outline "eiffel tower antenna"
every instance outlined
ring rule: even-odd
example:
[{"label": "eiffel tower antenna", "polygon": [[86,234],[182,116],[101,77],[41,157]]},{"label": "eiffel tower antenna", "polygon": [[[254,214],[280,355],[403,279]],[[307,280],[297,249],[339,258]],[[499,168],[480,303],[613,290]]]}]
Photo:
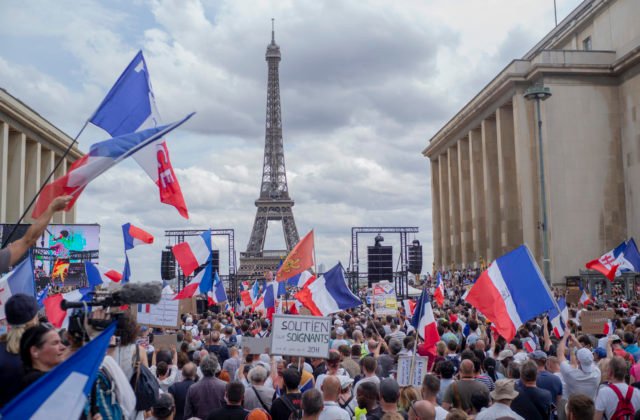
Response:
[{"label": "eiffel tower antenna", "polygon": [[[250,238],[246,252],[240,254],[240,267],[238,273],[239,279],[254,279],[261,278],[264,271],[273,271],[277,266],[281,257],[285,256],[299,240],[299,237],[292,210],[295,202],[289,197],[284,157],[279,80],[279,63],[281,59],[280,47],[275,43],[274,19],[272,19],[272,35],[271,42],[267,47],[265,58],[268,65],[268,76],[265,133],[265,143],[262,178],[259,198],[255,202],[257,210]],[[286,246],[285,250],[264,250],[268,221],[278,221],[282,223],[283,230]]]}]

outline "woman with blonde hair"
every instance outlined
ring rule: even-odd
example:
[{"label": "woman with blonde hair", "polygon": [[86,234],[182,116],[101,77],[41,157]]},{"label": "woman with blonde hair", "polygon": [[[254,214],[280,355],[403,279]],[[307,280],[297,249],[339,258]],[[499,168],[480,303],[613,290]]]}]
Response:
[{"label": "woman with blonde hair", "polygon": [[420,396],[418,392],[415,387],[409,386],[405,386],[400,388],[400,394],[398,402],[398,407],[401,412],[408,414],[411,404],[416,401],[420,399]]},{"label": "woman with blonde hair", "polygon": [[20,341],[25,331],[39,324],[37,313],[38,311],[38,305],[36,299],[32,296],[24,294],[16,294],[9,298],[5,305],[5,316],[10,328],[7,334],[0,337],[0,382],[2,385],[0,388],[0,408],[2,407],[12,399],[20,392],[23,373],[23,364],[20,355]]}]

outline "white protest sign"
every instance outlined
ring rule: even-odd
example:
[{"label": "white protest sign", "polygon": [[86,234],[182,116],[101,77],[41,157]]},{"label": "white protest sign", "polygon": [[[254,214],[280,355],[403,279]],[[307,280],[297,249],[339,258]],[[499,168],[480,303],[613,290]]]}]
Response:
[{"label": "white protest sign", "polygon": [[167,286],[163,289],[160,302],[157,304],[141,304],[137,305],[137,310],[136,317],[137,323],[157,327],[166,327],[175,328],[179,326],[179,314],[180,300],[172,300],[175,295],[171,288]]},{"label": "white protest sign", "polygon": [[301,356],[305,357],[328,358],[329,352],[329,345],[331,329],[331,318],[327,318],[311,316],[291,315],[285,315],[275,314],[273,317],[271,353],[275,355]]},{"label": "white protest sign", "polygon": [[261,354],[265,353],[270,354],[271,341],[271,337],[242,337],[242,347],[243,355],[254,354]]},{"label": "white protest sign", "polygon": [[375,311],[377,315],[392,315],[396,314],[398,306],[394,284],[386,281],[372,284],[372,292]]},{"label": "white protest sign", "polygon": [[[412,356],[400,356],[398,362],[397,377],[396,379],[399,386],[406,386],[410,385],[411,364]],[[421,387],[423,378],[428,372],[428,357],[416,356],[415,361],[413,380],[413,387]]]}]

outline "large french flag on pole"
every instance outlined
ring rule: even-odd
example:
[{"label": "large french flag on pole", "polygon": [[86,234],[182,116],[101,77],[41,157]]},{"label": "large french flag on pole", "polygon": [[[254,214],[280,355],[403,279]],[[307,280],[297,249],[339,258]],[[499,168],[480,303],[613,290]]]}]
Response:
[{"label": "large french flag on pole", "polygon": [[211,257],[212,244],[211,243],[211,230],[206,230],[200,235],[188,238],[185,242],[179,243],[172,247],[172,251],[185,276],[189,276],[199,267],[208,261]]},{"label": "large french flag on pole", "polygon": [[81,348],[65,361],[43,376],[27,388],[7,404],[0,413],[2,418],[6,420],[39,419],[76,419],[80,417],[98,372],[116,328],[116,323],[114,322],[93,340]]},{"label": "large french flag on pole", "polygon": [[294,295],[304,306],[310,310],[313,315],[324,316],[361,305],[361,300],[351,292],[347,286],[342,265],[339,263]]},{"label": "large french flag on pole", "polygon": [[539,269],[525,244],[497,259],[479,277],[463,298],[493,322],[497,332],[509,342],[513,339],[518,328],[525,322],[537,316],[554,308],[556,304]]},{"label": "large french flag on pole", "polygon": [[142,229],[135,226],[130,223],[122,225],[125,253],[125,263],[122,282],[126,283],[129,281],[131,274],[127,251],[128,251],[139,245],[152,244],[154,240],[154,236]]},{"label": "large french flag on pole", "polygon": [[295,275],[286,280],[286,285],[293,287],[302,288],[308,282],[313,281],[316,277],[310,271],[306,270],[301,273]]},{"label": "large french flag on pole", "polygon": [[36,297],[35,286],[34,271],[30,252],[27,258],[26,258],[11,271],[3,276],[0,280],[0,320],[5,319],[5,304],[10,297],[16,294],[24,294]]},{"label": "large french flag on pole", "polygon": [[411,320],[411,325],[425,341],[425,346],[428,350],[434,348],[436,344],[440,339],[431,303],[427,291],[423,290],[419,300],[414,310]]},{"label": "large french flag on pole", "polygon": [[[156,126],[160,124],[161,120],[156,105],[148,69],[143,53],[139,51],[118,79],[106,96],[96,111],[90,118],[90,122],[106,131],[112,136],[118,136]],[[175,207],[181,216],[188,218],[187,208],[176,176],[171,163],[168,149],[165,138],[158,138],[152,147],[138,151],[133,157],[159,188],[161,202]]]},{"label": "large french flag on pole", "polygon": [[45,187],[40,194],[32,212],[33,219],[39,217],[56,197],[72,194],[73,198],[64,210],[70,210],[86,186],[93,180],[114,166],[143,148],[151,144],[187,121],[193,113],[180,120],[171,124],[127,134],[93,144],[86,155],[72,164],[67,174],[59,178]]}]

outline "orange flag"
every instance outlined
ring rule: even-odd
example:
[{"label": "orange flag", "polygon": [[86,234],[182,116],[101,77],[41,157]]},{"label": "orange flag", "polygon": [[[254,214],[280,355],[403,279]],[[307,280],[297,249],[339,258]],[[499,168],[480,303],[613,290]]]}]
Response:
[{"label": "orange flag", "polygon": [[299,241],[289,254],[276,274],[276,280],[279,282],[284,281],[310,268],[314,265],[314,239],[313,230],[311,230],[303,239]]}]

